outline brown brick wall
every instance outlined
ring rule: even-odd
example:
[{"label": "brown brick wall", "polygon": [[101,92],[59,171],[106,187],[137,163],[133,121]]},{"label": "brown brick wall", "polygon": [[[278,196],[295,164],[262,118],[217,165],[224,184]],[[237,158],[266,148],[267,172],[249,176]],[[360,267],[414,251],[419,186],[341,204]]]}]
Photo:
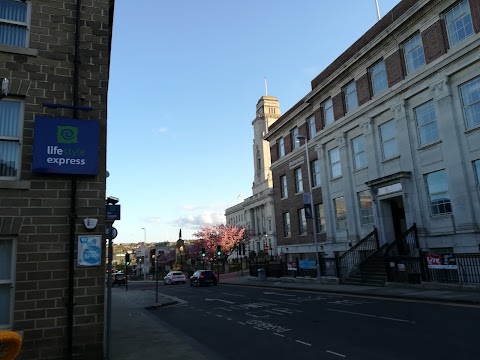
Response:
[{"label": "brown brick wall", "polygon": [[[307,137],[308,136],[307,132],[307,123],[305,123],[299,126],[299,135]],[[300,139],[300,145],[302,145],[306,142],[305,141],[304,139]]]},{"label": "brown brick wall", "polygon": [[340,92],[340,93],[333,97],[332,100],[334,117],[335,121],[339,120],[341,118],[345,115],[345,103],[344,99],[343,92]]},{"label": "brown brick wall", "polygon": [[[299,236],[298,221],[297,210],[304,207],[303,200],[303,193],[295,194],[295,184],[294,169],[289,169],[289,161],[273,169],[272,172],[274,186],[273,193],[275,212],[276,229],[278,246],[287,246],[293,244],[304,244],[313,242],[313,225],[311,220],[307,220],[307,236]],[[298,158],[304,158],[304,163],[301,165],[304,191],[308,191],[308,170],[306,166],[305,151],[299,151],[298,156],[292,158],[292,162]],[[283,215],[286,211],[290,213],[291,233],[291,237],[285,239],[283,228]],[[280,179],[283,174],[287,176],[288,198],[281,200]],[[315,204],[322,203],[322,199],[321,188],[314,188],[313,193]],[[311,149],[309,151],[310,162],[316,160],[317,156],[315,150]]]},{"label": "brown brick wall", "polygon": [[273,163],[278,160],[278,156],[279,148],[278,143],[274,143],[270,148],[271,163]]},{"label": "brown brick wall", "polygon": [[427,64],[433,61],[447,52],[448,46],[448,40],[445,33],[445,27],[443,23],[443,20],[439,20],[424,31],[421,33],[424,50],[425,58]]},{"label": "brown brick wall", "polygon": [[394,85],[405,78],[405,71],[402,52],[399,48],[399,50],[392,54],[387,58],[385,60],[386,73],[387,73],[388,86],[390,87]]},{"label": "brown brick wall", "polygon": [[292,150],[293,146],[291,137],[292,136],[288,135],[284,137],[284,143],[285,151],[285,155],[289,154]]},{"label": "brown brick wall", "polygon": [[359,106],[360,106],[365,103],[371,99],[371,89],[369,76],[367,71],[367,73],[365,74],[356,81],[357,92],[358,102]]},{"label": "brown brick wall", "polygon": [[472,19],[473,24],[475,33],[480,33],[480,0],[469,0],[470,7]]},{"label": "brown brick wall", "polygon": [[[30,48],[38,50],[38,56],[31,56],[0,52],[0,63],[6,65],[0,69],[0,75],[12,79],[11,93],[18,96],[25,101],[21,180],[29,185],[20,190],[0,187],[0,235],[15,238],[17,242],[15,297],[13,331],[23,331],[23,346],[19,359],[43,360],[66,359],[69,245],[69,224],[71,185],[71,175],[39,175],[31,172],[35,115],[73,117],[72,109],[49,109],[42,106],[43,102],[73,105],[74,34],[76,13],[75,3],[69,0],[61,1],[38,0],[32,2],[32,12]],[[78,112],[78,119],[100,120],[99,175],[95,177],[77,177],[77,209],[75,248],[76,238],[86,232],[82,222],[85,217],[97,217],[101,222],[93,234],[102,235],[105,229],[105,218],[106,109],[109,68],[109,0],[93,0],[82,3],[80,39],[80,64],[79,93],[86,99],[80,105],[93,107],[93,112]],[[104,306],[105,272],[103,266],[85,269],[75,267],[74,298],[73,359],[103,359]],[[102,253],[106,255],[102,240]]]},{"label": "brown brick wall", "polygon": [[323,116],[324,116],[322,107],[314,112],[316,128],[317,132],[322,130],[324,127],[324,121]]}]

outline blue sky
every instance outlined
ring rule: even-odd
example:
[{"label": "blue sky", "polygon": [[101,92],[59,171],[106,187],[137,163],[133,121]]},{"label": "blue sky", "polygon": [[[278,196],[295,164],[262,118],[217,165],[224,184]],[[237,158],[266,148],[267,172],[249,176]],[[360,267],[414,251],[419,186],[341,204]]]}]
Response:
[{"label": "blue sky", "polygon": [[[147,242],[177,241],[180,227],[184,239],[189,239],[201,225],[224,223],[225,209],[241,201],[238,195],[250,196],[253,177],[252,138],[256,102],[265,94],[264,77],[268,83],[268,95],[277,96],[283,114],[310,91],[310,81],[317,75],[377,21],[375,0],[346,0],[330,1],[308,0],[251,0],[233,1],[217,0],[133,1],[121,0],[116,2],[108,106],[108,112],[107,195],[118,197],[122,206],[122,218],[114,224],[118,231],[117,243],[139,242],[144,240],[145,230]],[[400,0],[378,0],[382,16],[397,4]]]}]

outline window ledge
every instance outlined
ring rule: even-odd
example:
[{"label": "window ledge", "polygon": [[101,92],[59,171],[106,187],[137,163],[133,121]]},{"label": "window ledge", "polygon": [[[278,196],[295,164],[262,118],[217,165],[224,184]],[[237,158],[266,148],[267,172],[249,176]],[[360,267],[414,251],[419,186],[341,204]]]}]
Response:
[{"label": "window ledge", "polygon": [[480,130],[480,124],[475,126],[474,126],[464,131],[465,134],[467,134],[478,131]]},{"label": "window ledge", "polygon": [[331,182],[339,181],[338,180],[342,179],[342,176],[338,176],[338,177],[333,178],[332,177]]},{"label": "window ledge", "polygon": [[33,56],[38,56],[38,50],[36,49],[19,47],[0,44],[0,52],[9,53],[19,54]]},{"label": "window ledge", "polygon": [[368,166],[365,167],[357,169],[354,170],[354,173],[359,173],[364,172],[368,170]]},{"label": "window ledge", "polygon": [[387,159],[382,160],[382,163],[386,163],[396,160],[400,158],[400,155],[396,155],[398,156],[391,157]]},{"label": "window ledge", "polygon": [[443,142],[439,139],[429,143],[425,144],[422,145],[417,148],[417,150],[424,150],[435,146]]},{"label": "window ledge", "polygon": [[9,180],[0,180],[0,189],[12,189],[29,190],[30,188],[30,181],[26,181],[14,180],[13,181]]}]

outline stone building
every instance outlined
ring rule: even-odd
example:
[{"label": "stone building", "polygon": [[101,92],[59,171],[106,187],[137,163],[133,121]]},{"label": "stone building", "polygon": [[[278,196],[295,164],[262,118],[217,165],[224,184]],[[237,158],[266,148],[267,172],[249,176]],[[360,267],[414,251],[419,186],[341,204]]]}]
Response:
[{"label": "stone building", "polygon": [[[480,213],[479,190],[480,168],[480,68],[479,64],[480,28],[480,0],[402,0],[312,81],[310,92],[271,126],[265,139],[270,142],[278,245],[294,258],[314,260],[313,228],[305,213],[303,197],[310,180],[313,185],[313,217],[316,222],[321,255],[330,258],[343,253],[376,228],[381,244],[390,243],[416,223],[420,248],[449,253],[479,252],[480,239]],[[305,156],[305,139],[297,141],[299,135],[308,139],[309,165]],[[308,180],[307,165],[312,173]]]},{"label": "stone building", "polygon": [[[268,142],[263,139],[269,128],[280,116],[280,108],[279,103],[276,97],[267,95],[261,97],[256,106],[256,116],[252,123],[254,132],[253,147],[252,151],[254,168],[254,177],[252,185],[252,195],[247,198],[242,202],[226,209],[225,214],[227,224],[243,226],[252,231],[252,236],[246,248],[246,257],[252,250],[257,254],[262,251],[271,256],[277,256],[277,244],[275,228],[275,212],[273,204],[273,185],[270,167],[270,150]],[[233,258],[236,254],[234,251]]]},{"label": "stone building", "polygon": [[[0,329],[11,329],[23,335],[23,345],[19,359],[103,359],[105,276],[105,219],[107,96],[114,0],[21,1],[17,0],[2,0],[0,4],[0,78],[9,79],[8,95],[0,101]],[[94,229],[88,231],[83,221],[88,218],[98,220]]]}]

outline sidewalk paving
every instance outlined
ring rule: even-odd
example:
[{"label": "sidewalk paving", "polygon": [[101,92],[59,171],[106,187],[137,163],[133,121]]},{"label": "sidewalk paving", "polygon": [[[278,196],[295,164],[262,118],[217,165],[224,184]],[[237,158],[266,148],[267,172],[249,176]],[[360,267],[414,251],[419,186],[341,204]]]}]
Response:
[{"label": "sidewalk paving", "polygon": [[[218,357],[193,339],[171,327],[147,309],[157,306],[169,306],[177,303],[178,299],[159,293],[159,302],[155,304],[155,291],[134,290],[130,288],[127,292],[122,289],[112,292],[112,338],[111,359],[122,360],[154,359],[179,360],[193,359],[198,360],[214,360]],[[443,303],[451,303],[480,306],[480,291],[463,291],[428,289],[423,289],[419,287],[383,287],[348,285],[336,285],[318,284],[313,280],[286,278],[285,279],[269,278],[262,280],[255,277],[241,276],[237,273],[220,274],[219,286],[251,286],[284,289],[325,292],[348,295],[366,296],[380,298],[429,301]],[[154,281],[137,281],[154,284]]]}]

